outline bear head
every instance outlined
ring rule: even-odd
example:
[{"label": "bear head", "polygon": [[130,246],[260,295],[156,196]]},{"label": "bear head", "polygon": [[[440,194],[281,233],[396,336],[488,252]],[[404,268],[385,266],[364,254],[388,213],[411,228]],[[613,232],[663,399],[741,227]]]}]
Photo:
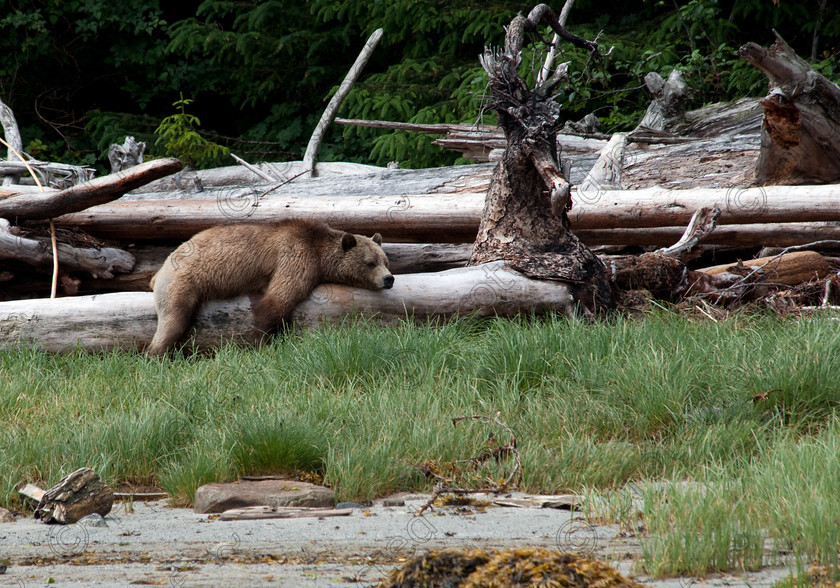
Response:
[{"label": "bear head", "polygon": [[374,290],[392,288],[394,281],[394,277],[388,269],[388,259],[381,247],[382,238],[379,232],[370,238],[360,235],[344,233],[340,239],[341,257],[334,263],[332,268],[335,273],[329,280],[353,286]]}]

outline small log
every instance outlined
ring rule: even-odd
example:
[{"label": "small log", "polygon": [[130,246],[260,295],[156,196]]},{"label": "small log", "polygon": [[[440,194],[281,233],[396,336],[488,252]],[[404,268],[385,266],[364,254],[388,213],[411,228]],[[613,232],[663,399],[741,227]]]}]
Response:
[{"label": "small log", "polygon": [[0,201],[0,217],[15,220],[32,220],[47,219],[78,211],[113,200],[128,192],[156,179],[174,173],[183,167],[179,159],[165,158],[141,164],[128,170],[105,176],[56,192],[46,192],[42,194],[30,194],[25,197],[13,196]]},{"label": "small log", "polygon": [[112,490],[92,469],[85,467],[77,470],[65,477],[55,486],[46,491],[34,513],[35,517],[45,523],[71,524],[90,514],[97,513],[103,517],[110,512],[114,501],[114,495]]},{"label": "small log", "polygon": [[353,508],[341,509],[294,507],[254,506],[227,510],[220,515],[218,520],[224,521],[245,520],[281,519],[294,518],[310,518],[315,517],[320,518],[344,516],[348,516],[352,514]]},{"label": "small log", "polygon": [[18,490],[18,493],[25,497],[30,499],[38,503],[41,501],[46,492],[46,491],[39,487],[33,484],[26,484],[24,487]]},{"label": "small log", "polygon": [[743,276],[749,273],[754,273],[759,281],[794,286],[810,281],[822,279],[833,272],[832,264],[824,257],[815,251],[800,251],[773,256],[704,268],[697,270],[702,273],[710,275],[723,274],[735,274]]},{"label": "small log", "polygon": [[777,33],[775,44],[765,49],[754,43],[748,43],[739,49],[740,56],[766,74],[770,83],[769,95],[760,101],[764,109],[764,121],[761,137],[761,152],[755,168],[756,181],[760,184],[820,184],[840,181],[840,88],[812,69],[809,63],[797,55]]},{"label": "small log", "polygon": [[[107,247],[99,249],[89,248],[78,248],[62,243],[57,246],[59,263],[65,270],[82,271],[90,274],[95,278],[113,278],[115,273],[129,272],[134,268],[135,260],[131,254],[120,249]],[[11,260],[23,262],[36,267],[53,266],[53,252],[49,245],[40,241],[14,235],[7,220],[0,218],[0,260]]]},{"label": "small log", "polygon": [[[524,312],[560,312],[571,315],[575,310],[571,286],[559,282],[528,279],[518,272],[508,269],[502,261],[439,272],[398,276],[391,290],[374,291],[329,284],[320,285],[292,313],[291,320],[302,327],[317,327],[346,320],[348,316],[360,314],[390,325],[405,320],[424,322],[429,318],[471,314],[479,316],[509,316]],[[0,349],[31,345],[52,352],[71,351],[80,347],[92,351],[142,348],[152,340],[157,324],[153,293],[135,292],[61,298],[0,302]],[[224,340],[255,344],[264,336],[254,328],[250,296],[230,300],[207,303],[199,312],[195,322],[194,345],[198,348],[214,347]]]}]

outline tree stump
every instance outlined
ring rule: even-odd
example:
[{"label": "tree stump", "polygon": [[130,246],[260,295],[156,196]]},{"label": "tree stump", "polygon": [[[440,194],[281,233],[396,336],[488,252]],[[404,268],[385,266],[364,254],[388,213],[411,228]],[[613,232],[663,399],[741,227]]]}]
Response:
[{"label": "tree stump", "polygon": [[544,21],[563,39],[597,54],[597,44],[568,33],[548,5],[539,4],[525,17],[519,14],[508,26],[504,51],[486,50],[480,61],[489,76],[490,106],[497,111],[507,144],[505,151],[493,174],[469,266],[503,259],[509,266],[531,278],[562,281],[572,286],[576,301],[588,312],[613,304],[612,288],[603,263],[570,231],[567,211],[571,208],[570,183],[561,170],[556,145],[559,105],[552,99],[552,91],[561,81],[566,68],[562,65],[534,88],[529,88],[517,71],[527,34],[536,32],[539,24]]},{"label": "tree stump", "polygon": [[86,467],[76,470],[64,478],[55,486],[48,490],[40,501],[35,513],[35,518],[47,523],[71,524],[90,514],[97,513],[104,517],[110,512],[114,501],[114,494],[111,488],[91,469]]},{"label": "tree stump", "polygon": [[764,109],[760,154],[756,163],[755,178],[759,184],[814,184],[835,183],[840,181],[840,88],[812,69],[808,62],[800,57],[778,36],[773,45],[766,49],[750,42],[739,49],[739,55],[765,73],[770,83],[770,93],[760,102]]}]

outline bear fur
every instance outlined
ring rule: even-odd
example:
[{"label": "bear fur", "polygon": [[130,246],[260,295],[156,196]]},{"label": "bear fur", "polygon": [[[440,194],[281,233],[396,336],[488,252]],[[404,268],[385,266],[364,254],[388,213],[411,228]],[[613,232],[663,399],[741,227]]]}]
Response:
[{"label": "bear fur", "polygon": [[343,284],[374,290],[392,288],[394,279],[388,268],[388,260],[380,245],[382,240],[378,233],[371,238],[332,229],[324,223],[299,220],[290,220],[272,224],[244,224],[219,226],[200,232],[173,251],[151,281],[158,318],[157,330],[147,352],[152,355],[162,355],[183,337],[200,305],[207,301],[263,292],[262,296],[253,308],[256,327],[265,332],[275,329],[301,301],[305,300],[318,284],[325,282]]}]

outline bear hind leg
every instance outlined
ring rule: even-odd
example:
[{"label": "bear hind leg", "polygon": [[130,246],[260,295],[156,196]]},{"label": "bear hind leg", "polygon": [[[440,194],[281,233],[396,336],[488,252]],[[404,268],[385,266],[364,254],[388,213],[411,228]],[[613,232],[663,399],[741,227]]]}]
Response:
[{"label": "bear hind leg", "polygon": [[147,350],[148,355],[163,355],[173,346],[180,341],[189,328],[200,301],[193,297],[189,297],[178,299],[167,298],[166,296],[159,296],[155,294],[158,319],[157,328],[154,336]]}]

